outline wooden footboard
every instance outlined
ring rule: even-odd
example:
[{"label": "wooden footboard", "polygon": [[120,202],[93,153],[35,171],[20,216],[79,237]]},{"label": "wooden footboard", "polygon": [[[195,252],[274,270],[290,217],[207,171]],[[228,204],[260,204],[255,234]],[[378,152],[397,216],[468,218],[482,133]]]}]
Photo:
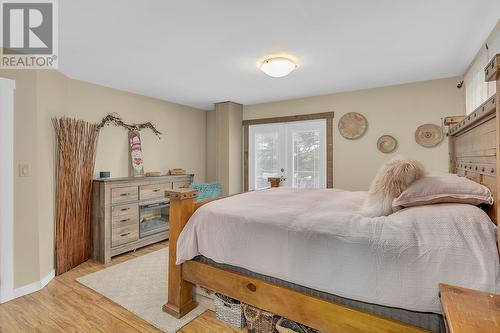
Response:
[{"label": "wooden footboard", "polygon": [[395,333],[404,332],[413,333],[429,331],[400,322],[375,315],[312,296],[256,278],[250,277],[196,261],[189,261],[181,265],[175,265],[177,239],[193,212],[207,202],[193,203],[198,191],[191,189],[178,189],[166,192],[170,199],[170,224],[168,294],[168,302],[163,307],[164,311],[178,318],[182,317],[197,305],[193,297],[193,285],[198,285],[234,298],[246,303],[309,326],[325,332],[362,333]]},{"label": "wooden footboard", "polygon": [[182,265],[176,265],[176,258],[177,240],[182,230],[193,213],[195,209],[194,204],[194,200],[198,194],[197,190],[185,188],[180,188],[175,190],[166,192],[167,197],[170,199],[169,224],[169,255],[168,278],[168,302],[163,307],[164,311],[178,318],[182,317],[196,307],[197,304],[193,297],[193,284],[182,279]]}]

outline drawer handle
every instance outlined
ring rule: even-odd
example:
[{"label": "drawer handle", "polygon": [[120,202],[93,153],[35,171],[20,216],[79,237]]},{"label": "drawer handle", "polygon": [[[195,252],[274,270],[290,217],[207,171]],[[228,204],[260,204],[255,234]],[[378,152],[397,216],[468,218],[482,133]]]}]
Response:
[{"label": "drawer handle", "polygon": [[129,206],[128,208],[122,208],[119,210],[124,211],[130,210]]},{"label": "drawer handle", "polygon": [[129,193],[121,193],[120,196],[125,197],[125,196],[129,196],[131,194]]},{"label": "drawer handle", "polygon": [[159,192],[161,190],[159,189],[153,189],[153,192]]},{"label": "drawer handle", "polygon": [[120,222],[125,222],[130,220],[130,218],[128,218],[120,220]]},{"label": "drawer handle", "polygon": [[248,282],[247,287],[250,291],[255,292],[257,288],[255,285],[256,284],[250,283],[249,284]]},{"label": "drawer handle", "polygon": [[128,233],[120,234],[121,237],[124,237],[130,235],[130,232],[126,232]]}]

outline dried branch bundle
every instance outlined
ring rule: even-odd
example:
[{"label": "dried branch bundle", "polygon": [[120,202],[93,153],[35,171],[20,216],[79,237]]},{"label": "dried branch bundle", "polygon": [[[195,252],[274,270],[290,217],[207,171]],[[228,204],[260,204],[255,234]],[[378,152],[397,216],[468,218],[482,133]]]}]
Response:
[{"label": "dried branch bundle", "polygon": [[152,130],[157,137],[160,138],[162,133],[157,130],[154,125],[150,122],[143,123],[137,124],[128,124],[123,121],[120,115],[115,113],[111,113],[104,117],[98,127],[100,129],[111,124],[122,127],[130,131],[132,130],[139,131],[146,128]]},{"label": "dried branch bundle", "polygon": [[61,274],[85,261],[90,257],[91,247],[91,223],[92,185],[97,144],[100,129],[110,124],[123,127],[129,130],[139,130],[147,128],[151,129],[159,139],[162,133],[157,130],[151,122],[139,124],[125,124],[119,114],[109,114],[97,125],[80,120],[63,117],[51,119],[55,129],[57,150],[56,163],[57,182],[56,189],[56,274]]},{"label": "dried branch bundle", "polygon": [[97,144],[100,126],[96,124],[92,124],[84,121],[64,117],[58,119],[53,117],[52,121],[55,129],[57,149],[56,164],[57,179],[56,196],[56,273],[61,274],[85,261],[90,257],[91,245],[91,218],[92,184]]}]

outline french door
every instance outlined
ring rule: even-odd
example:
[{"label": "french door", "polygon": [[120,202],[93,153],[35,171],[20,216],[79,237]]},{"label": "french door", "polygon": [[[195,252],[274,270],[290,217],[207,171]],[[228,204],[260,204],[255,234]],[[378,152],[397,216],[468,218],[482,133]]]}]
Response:
[{"label": "french door", "polygon": [[248,166],[249,190],[255,190],[269,187],[268,177],[285,177],[283,184],[287,186],[301,188],[326,188],[326,119],[320,120],[296,121],[292,122],[255,125],[249,126],[249,157]]}]

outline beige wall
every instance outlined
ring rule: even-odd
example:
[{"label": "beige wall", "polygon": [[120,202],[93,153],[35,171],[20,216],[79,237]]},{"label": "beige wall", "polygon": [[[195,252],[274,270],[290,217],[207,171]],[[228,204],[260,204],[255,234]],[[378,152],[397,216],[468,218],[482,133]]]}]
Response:
[{"label": "beige wall", "polygon": [[[51,116],[62,116],[75,117],[93,122],[99,122],[106,114],[115,112],[121,115],[126,122],[134,123],[152,121],[163,134],[160,140],[149,130],[141,130],[145,171],[160,171],[165,172],[174,167],[181,167],[195,174],[197,181],[205,181],[205,152],[206,112],[201,110],[121,91],[67,78],[57,72],[46,71],[39,74],[39,89],[43,91],[40,101],[40,113],[47,117],[42,124],[50,123]],[[101,130],[96,158],[95,175],[101,170],[111,171],[112,177],[127,176],[129,171],[129,150],[127,138],[127,131],[120,127],[108,126]],[[49,126],[44,138],[53,135],[52,127]],[[65,96],[65,103],[61,102],[61,93]]]},{"label": "beige wall", "polygon": [[[146,171],[158,170],[164,172],[171,168],[181,167],[195,174],[195,181],[205,181],[206,163],[205,139],[206,135],[206,112],[201,110],[75,80],[70,79],[55,71],[9,71],[1,70],[0,76],[16,79],[15,114],[15,163],[27,163],[31,164],[31,175],[25,178],[15,177],[14,281],[16,288],[39,280],[54,268],[54,139],[51,117],[64,115],[98,123],[108,113],[117,112],[128,122],[152,121],[163,134],[160,141],[148,130],[140,132],[143,143],[144,162]],[[115,127],[106,127],[100,133],[95,170],[110,170],[113,177],[127,176],[129,167],[127,139],[127,133],[124,129]]]},{"label": "beige wall", "polygon": [[242,152],[243,148],[242,124],[243,118],[242,114],[243,106],[239,104],[233,103],[229,115],[229,165],[230,175],[228,193],[229,195],[241,193],[243,191],[242,182],[242,175],[243,165],[242,167],[243,156]]},{"label": "beige wall", "polygon": [[216,177],[216,123],[215,110],[207,111],[206,118],[207,123],[206,124],[206,182],[216,182],[217,178]]},{"label": "beige wall", "polygon": [[[243,106],[243,119],[252,119],[333,111],[335,112],[334,127],[334,187],[352,190],[366,190],[379,166],[390,157],[399,154],[420,160],[428,170],[437,170],[448,171],[448,148],[446,138],[439,146],[432,148],[421,147],[415,142],[414,133],[418,126],[425,123],[441,124],[441,118],[447,116],[465,114],[464,90],[455,88],[461,77],[451,78],[364,90],[269,103]],[[337,130],[338,121],[342,115],[349,112],[360,112],[368,119],[368,129],[364,136],[357,140],[345,140]],[[376,142],[379,137],[386,134],[394,136],[399,141],[399,148],[393,153],[388,155],[377,151]]]},{"label": "beige wall", "polygon": [[242,192],[242,117],[243,105],[232,102],[222,102],[215,105],[215,139],[214,143],[215,147],[215,160],[210,159],[210,163],[215,162],[215,178],[221,185],[223,195],[230,195]]}]

